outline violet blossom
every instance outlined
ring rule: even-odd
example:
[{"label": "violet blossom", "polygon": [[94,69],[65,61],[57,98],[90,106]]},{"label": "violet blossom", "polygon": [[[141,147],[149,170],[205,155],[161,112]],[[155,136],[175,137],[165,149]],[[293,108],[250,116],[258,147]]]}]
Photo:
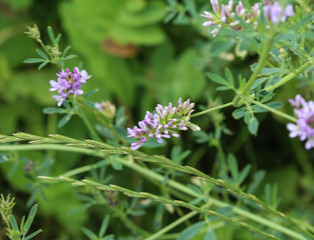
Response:
[{"label": "violet blossom", "polygon": [[265,6],[263,8],[264,14],[268,20],[269,20],[274,24],[276,24],[280,22],[285,22],[287,18],[293,16],[294,14],[293,6],[290,4],[289,4],[283,9],[279,2],[280,1],[277,1],[273,3],[271,2],[267,2]]},{"label": "violet blossom", "polygon": [[280,5],[279,1],[271,2],[273,1],[263,1],[263,3],[255,3],[250,10],[244,8],[242,1],[238,1],[238,3],[234,8],[234,0],[229,0],[228,5],[221,4],[220,6],[218,0],[210,0],[214,12],[213,13],[205,11],[200,15],[208,20],[202,24],[204,26],[215,26],[211,32],[211,36],[215,37],[221,28],[226,27],[230,27],[236,30],[241,30],[242,28],[240,18],[247,24],[252,24],[254,29],[257,29],[258,22],[256,18],[260,16],[261,12],[261,7],[263,4],[263,10],[265,17],[269,20],[274,24],[281,22],[285,22],[287,18],[294,15],[293,5],[289,4],[284,8]]},{"label": "violet blossom", "polygon": [[294,108],[294,112],[297,117],[297,121],[296,124],[291,123],[287,124],[287,128],[290,132],[289,137],[293,138],[294,137],[299,137],[300,141],[305,141],[306,139],[305,148],[309,150],[309,149],[314,148],[314,102],[312,101],[306,102],[302,96],[301,95],[297,95],[294,100],[290,99],[289,101],[293,107]]},{"label": "violet blossom", "polygon": [[156,138],[158,143],[162,143],[163,139],[167,139],[171,137],[177,137],[181,136],[173,129],[184,130],[188,130],[188,127],[194,131],[200,131],[200,127],[194,124],[189,121],[191,116],[191,114],[194,110],[193,108],[195,104],[191,103],[189,99],[182,103],[181,97],[178,102],[178,106],[174,108],[172,103],[169,103],[168,106],[157,105],[155,114],[150,113],[152,112],[147,111],[144,119],[137,124],[140,126],[134,126],[133,129],[127,128],[128,133],[128,137],[132,137],[140,140],[131,144],[131,149],[135,150],[145,144],[148,140],[152,138]]},{"label": "violet blossom", "polygon": [[62,104],[71,93],[75,96],[81,95],[83,94],[83,90],[81,88],[84,83],[86,83],[86,80],[90,78],[90,77],[86,71],[87,70],[81,70],[81,71],[76,67],[75,66],[72,73],[67,67],[65,71],[63,68],[60,72],[56,74],[58,77],[57,81],[53,80],[50,80],[50,84],[51,86],[50,91],[57,91],[59,95],[54,95],[53,98],[55,98],[58,103],[58,106],[61,106]]},{"label": "violet blossom", "polygon": [[255,29],[257,26],[257,22],[254,18],[255,15],[258,16],[260,15],[259,4],[255,3],[250,11],[244,8],[242,1],[239,1],[238,4],[234,8],[234,4],[233,0],[229,0],[228,5],[221,4],[221,7],[219,7],[219,0],[210,0],[211,4],[214,11],[214,13],[211,13],[205,10],[201,16],[206,18],[209,20],[205,22],[204,21],[203,26],[216,26],[211,32],[212,36],[215,37],[221,28],[228,26],[236,30],[242,29],[241,22],[236,18],[240,18],[248,24],[253,24]]}]

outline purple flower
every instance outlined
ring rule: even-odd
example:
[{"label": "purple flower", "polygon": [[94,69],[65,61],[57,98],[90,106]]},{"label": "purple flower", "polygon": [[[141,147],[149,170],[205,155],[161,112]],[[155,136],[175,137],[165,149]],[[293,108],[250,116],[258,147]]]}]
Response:
[{"label": "purple flower", "polygon": [[290,99],[289,101],[294,108],[294,112],[297,117],[297,121],[296,124],[291,123],[287,124],[287,128],[290,132],[289,137],[293,138],[294,137],[300,137],[298,138],[302,141],[306,141],[305,148],[308,149],[314,148],[314,102],[312,101],[306,102],[301,95],[297,95],[294,100]]},{"label": "purple flower", "polygon": [[257,21],[253,18],[260,15],[259,5],[255,3],[251,11],[252,12],[247,11],[244,7],[242,1],[239,1],[237,6],[234,7],[234,3],[233,0],[229,0],[227,5],[222,4],[220,8],[218,0],[211,0],[212,7],[215,13],[211,13],[206,11],[200,16],[207,18],[209,20],[205,22],[204,21],[203,26],[217,26],[210,32],[214,38],[222,27],[230,27],[236,30],[241,30],[241,22],[236,18],[240,17],[248,24],[252,23],[256,29]]},{"label": "purple flower", "polygon": [[277,1],[273,3],[270,2],[266,4],[263,8],[264,13],[267,19],[271,21],[274,24],[276,24],[280,22],[285,22],[287,18],[293,16],[294,14],[293,6],[290,4],[289,3],[283,11],[283,9],[278,1]]},{"label": "purple flower", "polygon": [[34,166],[34,164],[32,160],[30,160],[28,164],[25,165],[25,171],[29,172],[32,167]]},{"label": "purple flower", "polygon": [[57,91],[59,95],[54,95],[53,98],[55,98],[58,103],[58,106],[61,106],[62,104],[70,94],[74,94],[74,96],[82,95],[83,94],[83,90],[81,90],[82,85],[87,82],[85,81],[90,78],[90,77],[85,70],[80,71],[76,66],[73,70],[73,74],[67,67],[67,69],[63,69],[58,73],[56,74],[58,77],[57,81],[53,80],[50,80],[50,84],[51,86],[50,91]]},{"label": "purple flower", "polygon": [[138,123],[138,127],[134,125],[133,129],[127,127],[128,137],[132,137],[140,140],[136,142],[131,144],[131,149],[134,150],[138,149],[149,140],[147,139],[156,138],[158,143],[163,143],[163,139],[167,139],[173,137],[179,137],[180,135],[173,130],[175,129],[182,130],[186,130],[189,128],[195,131],[199,131],[200,129],[198,126],[190,122],[190,116],[193,111],[194,103],[191,103],[189,99],[183,103],[181,97],[178,102],[178,107],[173,107],[173,103],[169,103],[168,106],[157,105],[155,115],[147,111],[144,119]]},{"label": "purple flower", "polygon": [[211,0],[211,2],[213,9],[216,14],[219,14],[219,9],[218,0]]}]

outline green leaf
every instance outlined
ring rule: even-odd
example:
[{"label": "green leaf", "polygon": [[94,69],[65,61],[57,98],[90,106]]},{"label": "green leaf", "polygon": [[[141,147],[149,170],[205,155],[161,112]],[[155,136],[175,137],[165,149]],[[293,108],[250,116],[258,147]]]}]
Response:
[{"label": "green leaf", "polygon": [[42,69],[44,66],[48,64],[48,62],[43,62],[43,63],[39,65],[38,70]]},{"label": "green leaf", "polygon": [[36,236],[43,231],[40,229],[36,231],[24,238],[21,240],[28,240]]},{"label": "green leaf", "polygon": [[218,91],[224,91],[232,89],[232,87],[228,86],[220,86],[215,89]]},{"label": "green leaf", "polygon": [[60,34],[58,34],[56,40],[55,39],[55,44],[58,44],[60,40],[62,35]]},{"label": "green leaf", "polygon": [[227,81],[231,84],[229,85],[234,86],[234,81],[233,76],[229,68],[225,68],[225,75],[227,79]]},{"label": "green leaf", "polygon": [[311,22],[313,22],[314,13],[312,12],[311,12],[305,16],[300,22],[292,27],[293,30],[297,31],[304,26]]},{"label": "green leaf", "polygon": [[203,222],[199,222],[192,225],[187,228],[182,232],[181,233],[178,238],[178,240],[189,240],[191,239],[198,234],[203,227],[204,226],[204,222],[202,221]]},{"label": "green leaf", "polygon": [[239,119],[243,117],[247,112],[245,107],[241,107],[243,108],[237,109],[234,111],[233,111],[232,115],[235,119]]},{"label": "green leaf", "polygon": [[123,170],[123,166],[120,162],[112,160],[114,161],[111,162],[111,166],[112,166],[114,170],[120,171]]},{"label": "green leaf", "polygon": [[64,113],[65,111],[64,109],[60,108],[46,107],[48,108],[44,108],[43,111],[44,114],[52,114],[57,113],[61,114],[59,113]]},{"label": "green leaf", "polygon": [[[87,92],[87,93],[83,95],[83,98],[86,98],[92,95],[97,92],[98,92],[98,89],[93,89]],[[94,104],[93,105],[94,107]]]},{"label": "green leaf", "polygon": [[40,58],[30,58],[25,60],[24,59],[23,63],[39,63],[44,61],[44,59]]},{"label": "green leaf", "polygon": [[31,209],[27,218],[24,229],[23,228],[23,233],[24,235],[28,232],[33,221],[35,217],[37,210],[38,205],[36,203]]},{"label": "green leaf", "polygon": [[269,93],[265,96],[262,98],[261,102],[264,103],[272,99],[275,95],[275,94],[271,92]]},{"label": "green leaf", "polygon": [[231,172],[231,173],[233,180],[237,181],[238,177],[238,166],[237,161],[234,155],[233,154],[229,154],[227,160],[228,162],[228,166]]},{"label": "green leaf", "polygon": [[218,240],[216,235],[214,231],[212,230],[208,230],[205,235],[204,240]]},{"label": "green leaf", "polygon": [[251,117],[252,117],[250,112],[248,111],[247,111],[244,116],[244,122],[248,125],[251,119]]},{"label": "green leaf", "polygon": [[246,178],[250,172],[251,168],[251,165],[249,164],[247,165],[246,165],[244,169],[240,172],[239,179],[238,177],[237,181],[240,186]]},{"label": "green leaf", "polygon": [[249,122],[248,127],[249,131],[252,135],[256,135],[258,130],[259,123],[257,119],[254,117],[252,117]]},{"label": "green leaf", "polygon": [[18,225],[14,216],[12,214],[10,217],[10,224],[13,229],[18,231],[19,230]]},{"label": "green leaf", "polygon": [[109,128],[105,127],[101,125],[97,124],[95,128],[96,128],[96,129],[99,133],[107,138],[114,139],[114,136]]},{"label": "green leaf", "polygon": [[109,240],[114,239],[114,235],[112,234],[109,235],[105,237],[100,239],[101,240]]},{"label": "green leaf", "polygon": [[75,208],[66,214],[68,215],[68,216],[79,212],[82,211],[86,211],[86,210],[94,205],[94,203],[89,203],[91,202],[87,203],[81,205],[76,208]]},{"label": "green leaf", "polygon": [[50,26],[48,26],[47,29],[48,34],[50,39],[53,44],[55,44],[56,39],[55,38],[52,27]]},{"label": "green leaf", "polygon": [[38,54],[40,56],[44,59],[49,60],[48,56],[41,50],[40,49],[36,49],[36,51]]},{"label": "green leaf", "polygon": [[83,227],[81,230],[83,231],[85,235],[91,239],[98,239],[98,238],[92,231],[88,229]]},{"label": "green leaf", "polygon": [[196,205],[203,201],[203,198],[197,198],[193,199],[193,200],[189,202],[189,204],[194,205]]},{"label": "green leaf", "polygon": [[72,59],[77,57],[77,55],[68,55],[68,56],[63,59],[66,60]]},{"label": "green leaf", "polygon": [[64,50],[62,54],[61,58],[64,58],[68,52],[70,50],[71,46],[67,46]]},{"label": "green leaf", "polygon": [[107,229],[109,222],[109,216],[107,215],[104,219],[101,226],[99,233],[98,237],[99,235],[99,237],[103,237]]},{"label": "green leaf", "polygon": [[219,84],[225,85],[228,86],[230,85],[225,79],[218,75],[213,73],[206,73],[207,76],[213,81]]},{"label": "green leaf", "polygon": [[[255,113],[258,113],[267,112],[269,111],[261,106],[254,105],[252,108]],[[278,102],[272,102],[265,104],[266,106],[276,109],[280,108],[282,105],[282,103]]]},{"label": "green leaf", "polygon": [[61,119],[58,123],[58,128],[60,128],[64,126],[72,117],[72,114],[68,113],[70,114],[68,114],[61,118]]},{"label": "green leaf", "polygon": [[195,2],[190,0],[184,0],[184,2],[186,10],[190,12],[193,17],[198,17],[198,13],[197,11]]},{"label": "green leaf", "polygon": [[144,210],[132,210],[130,213],[130,215],[135,216],[142,216],[146,213],[145,212]]},{"label": "green leaf", "polygon": [[248,187],[247,193],[249,194],[253,194],[260,184],[264,178],[265,176],[265,171],[263,170],[259,170],[261,171],[257,171],[254,175],[254,178],[253,183],[252,181]]},{"label": "green leaf", "polygon": [[[231,206],[228,206],[220,208],[217,210],[217,213],[221,214],[228,217],[229,216],[232,214],[233,207]],[[215,216],[211,216],[209,217],[210,221],[212,221],[220,219],[219,217]]]},{"label": "green leaf", "polygon": [[250,89],[253,90],[254,89],[259,85],[263,84],[268,78],[266,77],[262,77],[264,78],[259,78],[255,80],[255,81],[252,85]]}]

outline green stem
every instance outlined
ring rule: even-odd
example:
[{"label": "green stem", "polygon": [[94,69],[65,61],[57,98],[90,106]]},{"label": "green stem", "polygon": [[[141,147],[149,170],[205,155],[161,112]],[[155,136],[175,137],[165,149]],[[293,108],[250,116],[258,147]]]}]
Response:
[{"label": "green stem", "polygon": [[272,31],[271,33],[266,39],[266,43],[263,49],[261,57],[259,59],[258,64],[255,70],[248,81],[243,88],[241,92],[243,95],[247,94],[247,93],[252,85],[255,81],[258,75],[263,68],[267,60],[268,55],[272,45],[275,35]]},{"label": "green stem", "polygon": [[299,74],[306,68],[312,64],[314,64],[310,61],[308,61],[297,69],[296,71],[291,73],[284,77],[278,82],[275,84],[265,88],[266,91],[269,92],[279,87],[288,82],[294,78]]},{"label": "green stem", "polygon": [[[4,145],[0,146],[0,151],[16,151],[39,150],[58,150],[65,151],[78,152],[86,154],[95,156],[104,157],[104,153],[88,149],[84,149],[76,147],[67,146],[55,144],[41,144],[37,145]],[[233,212],[239,215],[268,227],[279,231],[287,235],[299,240],[306,240],[306,238],[300,234],[288,228],[282,226],[276,223],[252,213],[246,211],[236,206],[232,206]],[[152,179],[157,180],[159,183],[163,181],[164,177],[148,169],[142,167],[132,161],[128,161],[123,158],[115,158],[115,160],[121,163],[125,166],[140,173],[143,176]],[[205,196],[196,192],[191,189],[185,185],[177,182],[173,180],[169,179],[166,184],[179,191],[196,198],[201,198]],[[229,204],[213,198],[210,198],[210,203],[214,205],[219,208],[230,206]]]},{"label": "green stem", "polygon": [[159,239],[160,235],[161,236],[175,227],[186,221],[188,219],[198,214],[197,212],[193,211],[187,214],[175,221],[168,225],[164,228],[152,235],[148,238],[145,239],[147,240],[152,240]]},{"label": "green stem", "polygon": [[[233,212],[242,216],[269,227],[279,231],[297,239],[302,240],[307,240],[302,235],[294,231],[280,225],[274,222],[272,222],[259,216],[241,209],[241,208],[233,206]],[[158,182],[162,182],[164,177],[161,175],[151,171],[147,169],[144,169],[133,162],[127,161],[121,158],[116,158],[117,161],[130,168],[136,171],[145,177],[152,178],[158,181]],[[203,196],[189,188],[185,185],[169,179],[166,183],[171,187],[187,194],[196,198],[202,198]],[[221,201],[217,200],[213,198],[210,198],[210,202],[214,205],[219,208],[230,206],[230,205]]]},{"label": "green stem", "polygon": [[75,152],[90,155],[101,157],[105,157],[105,154],[101,152],[88,149],[81,148],[63,145],[57,144],[34,144],[30,145],[0,145],[0,151],[10,151],[8,152],[14,151],[25,151],[44,150],[55,150],[69,152]]},{"label": "green stem", "polygon": [[233,105],[233,102],[232,102],[225,104],[212,108],[196,113],[191,115],[191,118],[203,115],[209,113],[209,112],[225,108]]},{"label": "green stem", "polygon": [[90,132],[92,139],[102,142],[101,138],[98,135],[89,121],[85,113],[82,109],[79,109],[78,114],[79,116],[83,121]]},{"label": "green stem", "polygon": [[277,115],[287,119],[290,121],[295,122],[297,122],[297,119],[296,118],[291,116],[287,114],[270,107],[264,104],[259,102],[252,99],[248,99],[248,101],[257,105]]},{"label": "green stem", "polygon": [[236,96],[233,102],[234,102],[234,105],[237,105],[242,95],[247,95],[252,85],[255,81],[258,75],[263,68],[267,60],[267,58],[271,49],[272,44],[275,36],[275,32],[271,32],[266,39],[266,42],[263,49],[256,68],[246,84],[245,84],[241,90]]}]

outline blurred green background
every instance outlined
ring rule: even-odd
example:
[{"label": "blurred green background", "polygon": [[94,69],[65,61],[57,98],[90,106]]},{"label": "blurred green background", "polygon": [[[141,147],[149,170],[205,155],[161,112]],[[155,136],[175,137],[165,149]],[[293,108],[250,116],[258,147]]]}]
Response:
[{"label": "blurred green background", "polygon": [[[228,66],[236,77],[240,73],[245,77],[250,74],[249,66],[257,61],[257,56],[249,46],[238,38],[218,37],[214,39],[208,36],[208,30],[202,27],[201,11],[210,9],[208,0],[185,1],[177,1],[177,5],[170,7],[168,2],[163,0],[3,0],[0,3],[0,133],[9,135],[15,132],[21,131],[44,136],[50,133],[58,133],[77,138],[87,138],[88,134],[79,119],[74,118],[64,127],[60,129],[56,127],[59,116],[42,114],[43,108],[57,105],[49,89],[49,80],[56,79],[55,73],[60,70],[55,66],[47,66],[38,72],[35,65],[22,63],[27,58],[36,57],[35,49],[38,45],[23,33],[27,31],[26,26],[37,24],[41,31],[43,40],[48,43],[47,26],[52,26],[55,33],[62,33],[61,48],[71,44],[70,53],[80,56],[68,62],[69,69],[81,63],[91,76],[83,91],[94,89],[100,90],[90,98],[94,101],[109,100],[117,106],[124,106],[127,116],[127,126],[131,127],[144,117],[146,110],[151,111],[157,103],[177,102],[178,98],[191,99],[198,106],[203,105],[207,106],[209,98],[214,105],[219,101],[225,103],[232,100],[234,94],[227,92],[215,92],[217,85],[206,78],[205,72],[223,73]],[[258,137],[251,136],[243,122],[234,120],[231,115],[232,109],[225,109],[224,114],[216,113],[195,119],[205,132],[213,132],[222,127],[222,120],[231,133],[222,136],[221,141],[224,151],[236,155],[240,168],[249,163],[252,167],[252,176],[258,170],[262,169],[266,170],[265,182],[277,183],[282,209],[291,211],[298,215],[308,218],[314,214],[313,194],[313,150],[305,152],[303,144],[297,139],[289,139],[285,121],[270,114],[262,114],[258,116],[261,122]],[[37,239],[83,239],[80,227],[97,225],[108,211],[101,204],[85,212],[66,214],[82,204],[74,195],[74,190],[66,184],[44,186],[24,171],[25,166],[30,158],[41,171],[35,174],[57,175],[84,164],[93,162],[97,159],[76,154],[47,152],[22,152],[10,157],[20,160],[1,163],[0,192],[5,194],[10,193],[17,198],[16,212],[21,215],[26,214],[27,210],[33,202],[40,202],[40,212],[35,224],[45,231]],[[209,144],[196,144],[194,135],[186,132],[181,139],[172,141],[165,147],[146,151],[153,153],[169,155],[173,146],[180,145],[192,151],[186,163],[194,166],[209,174],[216,165],[217,149]],[[297,92],[306,92],[306,89],[296,88],[292,82],[279,91],[276,100],[284,102],[283,111],[293,112],[286,100],[294,97]],[[127,171],[123,175],[108,169],[118,178],[117,182],[123,182],[133,175]],[[0,239],[4,237],[4,229],[0,228]],[[120,231],[121,226],[111,231]],[[118,218],[114,220],[119,225]],[[263,193],[262,186],[259,194]]]}]

